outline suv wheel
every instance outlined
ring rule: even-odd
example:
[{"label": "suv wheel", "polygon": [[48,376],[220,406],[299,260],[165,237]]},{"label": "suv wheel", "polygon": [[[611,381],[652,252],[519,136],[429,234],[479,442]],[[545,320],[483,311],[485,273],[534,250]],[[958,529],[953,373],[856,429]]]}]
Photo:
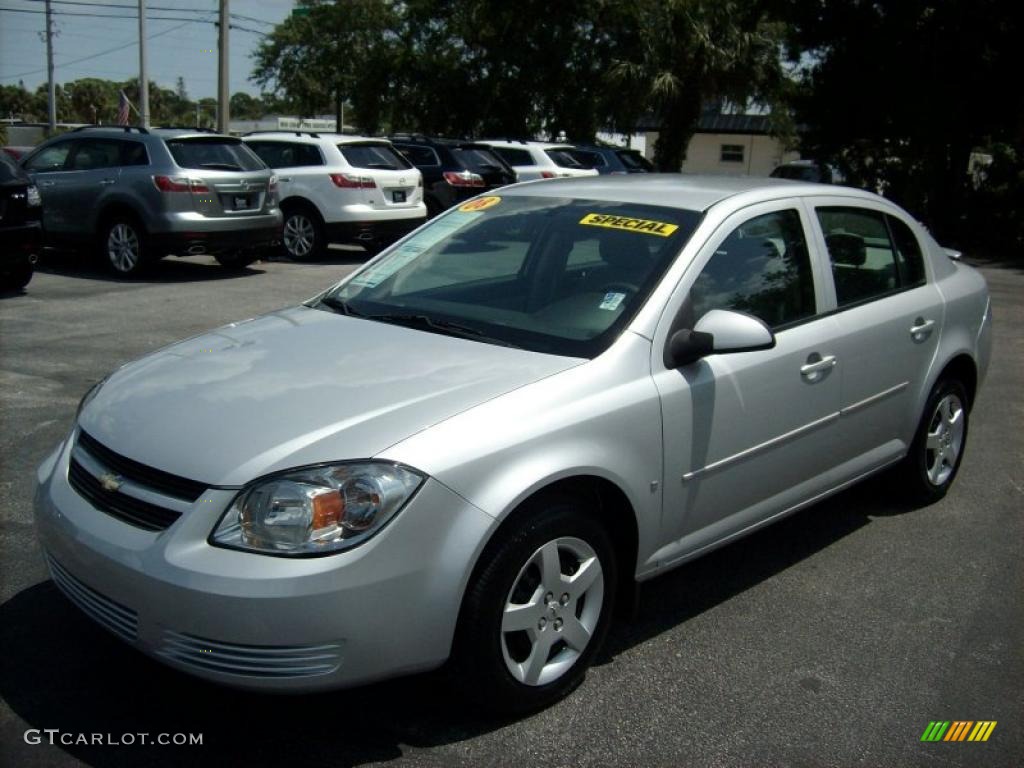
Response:
[{"label": "suv wheel", "polygon": [[107,221],[101,232],[100,246],[104,262],[114,273],[125,276],[136,275],[144,268],[148,252],[145,232],[135,219],[125,215],[117,215]]},{"label": "suv wheel", "polygon": [[289,257],[297,261],[305,261],[319,257],[326,246],[323,227],[317,216],[304,206],[296,206],[286,209],[283,227],[282,242]]},{"label": "suv wheel", "polygon": [[577,499],[559,494],[546,496],[532,503],[529,512],[488,547],[481,559],[483,566],[468,589],[460,618],[459,631],[453,668],[471,697],[479,694],[479,705],[508,713],[523,713],[545,707],[567,695],[581,683],[608,630],[614,608],[617,574],[615,554],[604,526],[583,512]]},{"label": "suv wheel", "polygon": [[30,263],[26,263],[18,266],[8,271],[7,273],[0,275],[0,291],[12,292],[19,291],[27,286],[34,274],[34,266]]},{"label": "suv wheel", "polygon": [[944,497],[955,479],[963,457],[968,431],[968,399],[963,385],[956,379],[941,379],[932,389],[910,450],[900,466],[902,480],[911,501],[923,504],[930,504]]}]

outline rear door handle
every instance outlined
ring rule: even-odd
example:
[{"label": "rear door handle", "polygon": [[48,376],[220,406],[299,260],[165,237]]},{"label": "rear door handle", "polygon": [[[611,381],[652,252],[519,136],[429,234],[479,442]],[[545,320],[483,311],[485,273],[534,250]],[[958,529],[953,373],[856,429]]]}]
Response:
[{"label": "rear door handle", "polygon": [[289,177],[279,177],[278,180],[280,182],[291,182],[293,178]]},{"label": "rear door handle", "polygon": [[832,369],[838,363],[837,358],[833,355],[828,355],[817,360],[809,361],[800,368],[801,375],[812,380],[817,378],[822,374]]},{"label": "rear door handle", "polygon": [[42,187],[51,187],[55,185],[55,182],[51,180],[44,180],[39,182],[39,186]]},{"label": "rear door handle", "polygon": [[919,317],[915,319],[914,324],[909,330],[912,337],[916,340],[920,340],[926,338],[931,332],[936,322],[932,319],[926,320]]},{"label": "rear door handle", "polygon": [[102,179],[99,183],[102,185],[111,185],[115,183],[117,179],[111,178],[104,178],[106,179]]}]

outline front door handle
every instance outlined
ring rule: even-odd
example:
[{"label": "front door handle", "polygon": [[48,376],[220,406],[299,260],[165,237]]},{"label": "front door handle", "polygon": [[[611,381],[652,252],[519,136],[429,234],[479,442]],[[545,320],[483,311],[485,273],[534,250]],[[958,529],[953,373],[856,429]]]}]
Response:
[{"label": "front door handle", "polygon": [[908,330],[915,341],[919,341],[925,339],[930,335],[935,324],[935,321],[931,319],[925,320],[921,317],[915,318],[914,325]]},{"label": "front door handle", "polygon": [[278,180],[280,182],[291,182],[293,178],[289,177],[279,177]]},{"label": "front door handle", "polygon": [[816,381],[838,364],[837,358],[833,355],[830,355],[822,357],[816,353],[808,357],[808,362],[801,366],[800,371],[802,376],[811,381]]},{"label": "front door handle", "polygon": [[99,183],[102,185],[111,185],[115,183],[117,179],[111,178],[104,178],[106,179],[102,179]]},{"label": "front door handle", "polygon": [[42,187],[51,187],[55,185],[55,182],[51,180],[44,180],[39,182],[39,186]]}]

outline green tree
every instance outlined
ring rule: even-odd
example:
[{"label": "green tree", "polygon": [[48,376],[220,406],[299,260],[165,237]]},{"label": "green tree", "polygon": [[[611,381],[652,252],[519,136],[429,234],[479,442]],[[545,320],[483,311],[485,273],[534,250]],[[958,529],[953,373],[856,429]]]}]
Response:
[{"label": "green tree", "polygon": [[695,131],[704,104],[712,99],[723,99],[744,104],[752,99],[769,104],[776,103],[786,84],[780,58],[783,28],[769,14],[765,3],[754,0],[638,0],[634,5],[639,33],[631,49],[614,62],[611,73],[629,103],[623,113],[649,109],[657,121],[659,134],[655,149],[655,164],[662,171],[678,171],[684,161],[687,147]]},{"label": "green tree", "polygon": [[110,81],[93,78],[84,78],[62,85],[70,101],[70,114],[60,116],[62,121],[90,123],[109,123],[115,120],[118,102],[118,89],[116,84]]},{"label": "green tree", "polygon": [[36,111],[36,102],[32,94],[25,87],[20,81],[18,85],[0,85],[0,117],[7,118],[20,118],[27,121],[40,119]]}]

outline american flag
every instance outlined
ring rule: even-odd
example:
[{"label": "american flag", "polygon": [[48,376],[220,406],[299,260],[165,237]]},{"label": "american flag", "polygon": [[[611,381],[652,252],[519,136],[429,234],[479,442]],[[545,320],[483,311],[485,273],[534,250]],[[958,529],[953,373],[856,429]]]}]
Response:
[{"label": "american flag", "polygon": [[129,114],[130,104],[128,99],[123,90],[121,90],[120,93],[119,103],[116,121],[118,125],[129,125]]}]

